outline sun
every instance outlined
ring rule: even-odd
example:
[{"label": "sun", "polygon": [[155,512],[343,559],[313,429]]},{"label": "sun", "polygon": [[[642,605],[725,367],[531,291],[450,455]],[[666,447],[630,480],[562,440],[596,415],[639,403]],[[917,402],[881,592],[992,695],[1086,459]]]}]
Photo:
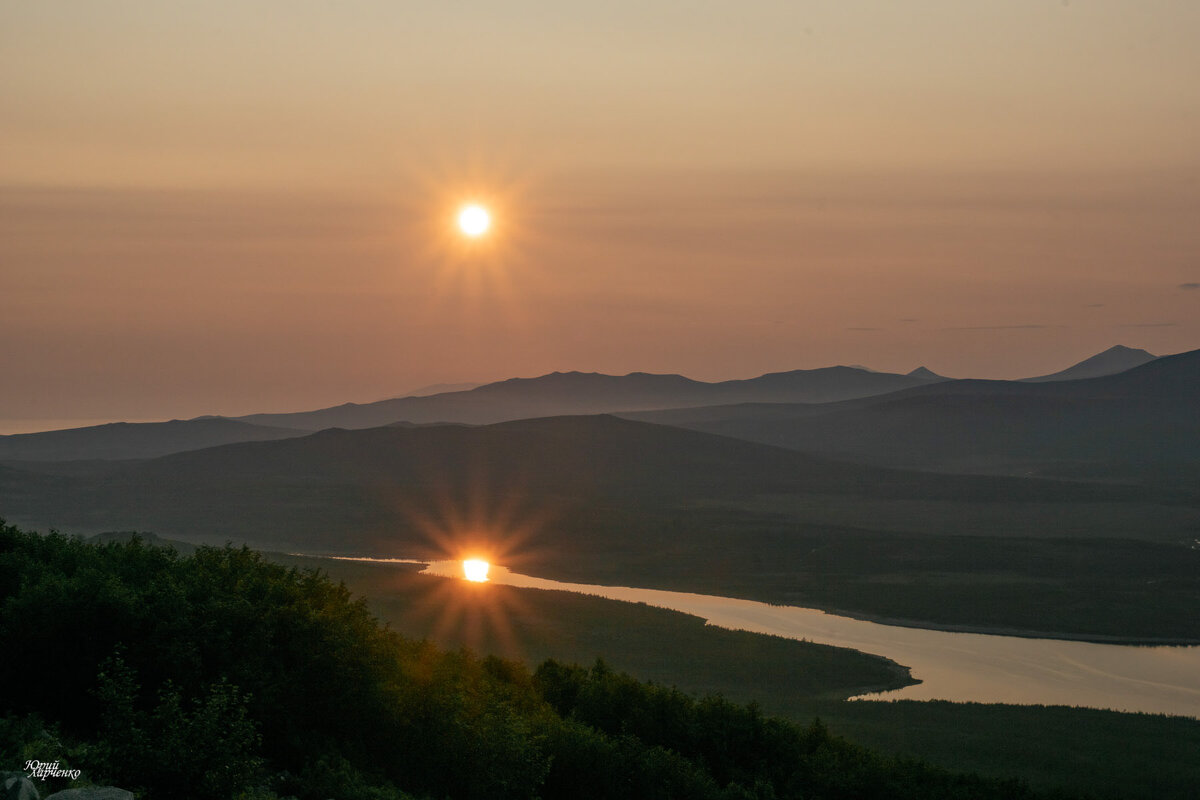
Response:
[{"label": "sun", "polygon": [[488,579],[488,574],[490,566],[488,562],[480,559],[467,559],[462,562],[464,576],[466,580],[476,582],[486,582]]},{"label": "sun", "polygon": [[491,226],[491,216],[488,210],[479,204],[469,204],[462,207],[459,211],[457,218],[458,227],[463,234],[471,238],[477,238],[485,234]]}]

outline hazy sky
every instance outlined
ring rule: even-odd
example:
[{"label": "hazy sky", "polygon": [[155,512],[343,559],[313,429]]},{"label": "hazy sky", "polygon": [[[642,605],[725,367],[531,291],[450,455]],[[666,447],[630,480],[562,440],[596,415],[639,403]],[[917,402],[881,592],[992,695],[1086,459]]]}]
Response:
[{"label": "hazy sky", "polygon": [[[709,2],[70,2],[6,0],[0,14],[0,433],[32,418],[159,418],[290,410],[390,397],[429,383],[491,380],[560,370],[677,372],[712,380],[845,362],[902,372],[922,364],[949,376],[1022,377],[1056,370],[1119,342],[1161,354],[1200,348],[1200,2],[1192,0]],[[453,209],[468,198],[491,204],[496,225],[485,243],[467,247],[452,234]]]}]

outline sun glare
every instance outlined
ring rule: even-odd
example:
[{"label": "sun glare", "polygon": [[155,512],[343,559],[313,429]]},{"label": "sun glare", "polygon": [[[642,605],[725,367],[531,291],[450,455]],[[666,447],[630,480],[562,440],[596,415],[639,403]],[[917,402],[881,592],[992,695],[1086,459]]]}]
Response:
[{"label": "sun glare", "polygon": [[464,576],[466,580],[476,582],[486,582],[488,579],[488,574],[490,566],[488,562],[480,559],[467,559],[462,562]]},{"label": "sun glare", "polygon": [[491,224],[491,218],[487,209],[477,204],[469,204],[460,209],[457,220],[460,231],[465,235],[472,238],[480,237],[487,232]]}]

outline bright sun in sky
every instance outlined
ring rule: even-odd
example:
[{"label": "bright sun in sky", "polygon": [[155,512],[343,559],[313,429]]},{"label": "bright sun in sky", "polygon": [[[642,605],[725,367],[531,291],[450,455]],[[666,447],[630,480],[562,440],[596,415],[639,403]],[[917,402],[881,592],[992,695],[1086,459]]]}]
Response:
[{"label": "bright sun in sky", "polygon": [[460,209],[457,220],[459,228],[464,235],[473,238],[479,237],[486,233],[490,226],[491,222],[490,214],[486,208],[477,204],[469,204]]},{"label": "bright sun in sky", "polygon": [[462,562],[463,570],[466,580],[477,582],[484,582],[488,580],[488,574],[490,566],[488,562],[480,559],[467,559]]}]

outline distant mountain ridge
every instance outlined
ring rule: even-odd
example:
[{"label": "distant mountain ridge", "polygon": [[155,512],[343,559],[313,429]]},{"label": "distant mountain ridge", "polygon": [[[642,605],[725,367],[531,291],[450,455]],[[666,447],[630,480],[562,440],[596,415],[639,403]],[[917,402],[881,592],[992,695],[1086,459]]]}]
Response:
[{"label": "distant mountain ridge", "polygon": [[409,397],[420,397],[459,391],[468,391],[478,387],[483,384],[473,382],[466,382],[462,383],[442,383],[425,386],[407,392],[404,396]]},{"label": "distant mountain ridge", "polygon": [[152,458],[175,452],[198,449],[236,442],[272,440],[304,435],[309,432],[257,425],[220,417],[204,417],[191,420],[174,420],[156,423],[115,423],[46,432],[0,436],[0,461],[19,461],[116,460]]},{"label": "distant mountain ridge", "polygon": [[430,395],[412,396],[364,404],[351,403],[309,412],[250,415],[236,419],[208,416],[158,423],[119,423],[37,433],[0,436],[0,462],[143,459],[235,442],[290,438],[331,427],[355,429],[388,425],[483,424],[550,416],[666,410],[701,409],[698,415],[686,415],[692,423],[711,417],[702,409],[739,404],[824,404],[863,401],[882,396],[937,387],[955,394],[1024,394],[1034,385],[1063,386],[1089,380],[1092,375],[1119,372],[1128,363],[1150,364],[1154,355],[1119,345],[1059,373],[1023,381],[953,381],[922,366],[904,375],[845,366],[771,373],[749,379],[708,383],[673,374],[632,373],[622,376],[575,372],[558,372],[533,378],[516,378],[464,389],[451,385],[427,387],[456,389]]},{"label": "distant mountain ridge", "polygon": [[[745,403],[828,403],[870,397],[952,380],[921,366],[906,374],[879,372],[860,366],[835,366],[823,368],[769,373],[755,378],[708,383],[673,374],[631,373],[622,376],[577,372],[557,372],[533,378],[514,378],[478,386],[469,390],[405,397],[364,404],[350,403],[314,411],[279,414],[263,413],[238,417],[242,422],[315,431],[330,427],[365,428],[404,422],[419,424],[450,422],[485,424],[546,416],[628,412]],[[1149,353],[1118,345],[1057,374],[1060,380],[1079,379],[1120,372],[1155,358]],[[1051,380],[1053,375],[1028,380],[1033,381]]]},{"label": "distant mountain ridge", "polygon": [[533,378],[515,378],[481,386],[471,390],[420,397],[406,397],[366,404],[351,403],[313,411],[283,414],[252,414],[237,419],[253,424],[313,430],[335,427],[350,429],[376,427],[402,421],[414,423],[454,422],[485,424],[547,416],[588,414],[744,402],[829,402],[881,394],[942,380],[936,377],[873,372],[850,367],[838,366],[818,369],[771,373],[750,379],[708,383],[673,374],[632,373],[622,376],[576,372],[557,372]]}]

